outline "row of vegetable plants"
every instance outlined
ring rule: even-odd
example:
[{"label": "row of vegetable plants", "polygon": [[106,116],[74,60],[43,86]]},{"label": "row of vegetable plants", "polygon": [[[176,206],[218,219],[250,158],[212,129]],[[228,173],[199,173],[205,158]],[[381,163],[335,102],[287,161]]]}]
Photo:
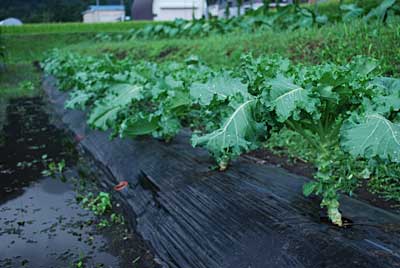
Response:
[{"label": "row of vegetable plants", "polygon": [[[149,24],[142,28],[133,29],[127,33],[110,34],[106,33],[101,33],[96,36],[96,41],[110,41],[115,40],[120,41],[134,39],[153,39],[166,38],[189,37],[203,37],[212,34],[224,34],[237,31],[250,32],[269,29],[270,30],[293,30],[301,28],[309,28],[313,26],[320,26],[328,23],[328,16],[319,13],[317,8],[295,4],[290,4],[284,7],[280,7],[277,11],[272,12],[262,7],[257,10],[248,12],[244,15],[223,19],[212,17],[208,19],[194,19],[189,21],[181,19],[178,19],[172,22],[167,22],[160,24]],[[400,14],[400,3],[395,0],[384,0],[381,4],[368,12],[355,3],[340,5],[340,11],[336,13],[341,13],[340,20],[348,22],[361,17],[366,21],[377,19],[384,22]]]},{"label": "row of vegetable plants", "polygon": [[399,176],[400,148],[400,79],[382,77],[378,62],[370,58],[354,57],[346,66],[330,63],[314,66],[295,64],[279,56],[254,58],[251,54],[243,55],[239,67],[232,69],[213,70],[193,56],[181,63],[173,62],[159,64],[143,61],[134,61],[130,59],[118,60],[109,55],[100,58],[88,57],[56,50],[42,64],[45,72],[57,77],[60,90],[72,90],[66,108],[88,110],[88,123],[92,128],[105,131],[111,129],[114,137],[135,137],[143,135],[151,135],[169,142],[184,126],[193,130],[192,145],[207,149],[215,159],[221,171],[225,170],[232,159],[253,150],[266,147],[271,141],[279,139],[279,133],[285,128],[302,139],[302,145],[311,156],[310,160],[317,168],[313,181],[304,186],[304,195],[318,194],[322,197],[321,206],[327,208],[328,215],[334,224],[342,226],[342,216],[339,209],[340,193],[352,193],[360,184],[362,178]]}]

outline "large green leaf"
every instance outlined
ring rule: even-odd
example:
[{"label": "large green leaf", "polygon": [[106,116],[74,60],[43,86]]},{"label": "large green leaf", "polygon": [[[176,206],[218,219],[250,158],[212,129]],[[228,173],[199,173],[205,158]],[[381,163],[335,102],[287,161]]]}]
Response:
[{"label": "large green leaf", "polygon": [[386,96],[379,96],[373,99],[373,104],[372,106],[368,108],[373,108],[374,111],[380,114],[385,114],[393,112],[396,112],[400,110],[400,98],[399,93],[395,94],[394,94]]},{"label": "large green leaf", "polygon": [[278,75],[275,79],[273,79],[267,83],[271,88],[268,101],[270,106],[274,109],[278,117],[278,120],[282,122],[289,118],[292,115],[297,115],[300,109],[304,109],[310,113],[316,112],[315,104],[316,106],[316,100],[311,98],[307,90],[299,86],[294,84],[292,79],[287,78],[282,75]]},{"label": "large green leaf", "polygon": [[[370,75],[378,66],[378,61],[374,59],[366,57],[360,56],[356,56],[352,61],[350,65],[351,69],[353,70],[353,74],[355,74],[355,76],[365,76]],[[355,77],[353,78],[356,79]]]},{"label": "large green leaf", "polygon": [[138,116],[139,117],[130,118],[126,119],[121,125],[120,134],[121,137],[130,137],[134,138],[134,137],[143,135],[147,135],[151,134],[158,129],[158,119],[154,117],[150,118],[149,118]]},{"label": "large green leaf", "polygon": [[173,90],[178,88],[182,88],[184,86],[183,85],[182,81],[177,80],[172,77],[170,75],[164,78],[160,78],[154,86],[152,87],[151,92],[154,98],[157,98],[160,94],[169,90]]},{"label": "large green leaf", "polygon": [[373,9],[369,12],[365,18],[365,20],[368,20],[372,18],[377,18],[383,22],[388,11],[396,2],[396,0],[384,0],[379,6]]},{"label": "large green leaf", "polygon": [[205,83],[196,82],[191,85],[190,90],[190,94],[193,99],[197,101],[198,100],[201,105],[209,105],[215,96],[219,100],[225,100],[229,97],[238,93],[245,97],[249,96],[247,89],[247,85],[242,83],[239,78],[232,78],[228,72],[223,72],[223,73],[209,80]]},{"label": "large green leaf", "polygon": [[168,141],[174,137],[180,130],[182,128],[181,121],[186,115],[189,109],[191,102],[190,96],[188,91],[184,91],[179,88],[173,90],[169,90],[166,95],[164,94],[155,101],[158,102],[158,107],[156,111],[154,111],[153,115],[159,117],[158,125],[159,127],[157,131],[152,133],[154,137],[162,138]]},{"label": "large green leaf", "polygon": [[260,127],[254,119],[253,116],[253,110],[257,101],[253,99],[245,102],[238,106],[225,122],[222,127],[209,134],[200,137],[195,134],[192,138],[192,146],[205,146],[211,154],[217,159],[222,169],[226,168],[227,161],[231,158],[235,157],[251,149],[254,141],[258,136]]},{"label": "large green leaf", "polygon": [[180,90],[177,90],[170,93],[168,97],[165,101],[165,106],[167,109],[172,111],[181,107],[185,107],[190,105],[191,103],[190,97],[188,93]]},{"label": "large green leaf", "polygon": [[111,87],[108,91],[108,95],[103,99],[96,103],[90,114],[88,121],[89,125],[97,129],[103,130],[107,130],[117,118],[119,112],[134,100],[139,100],[142,96],[141,91],[142,87],[136,85],[126,84],[118,84]]},{"label": "large green leaf", "polygon": [[380,77],[373,80],[370,85],[375,87],[376,92],[377,96],[374,97],[371,102],[366,102],[364,105],[365,110],[369,111],[373,111],[377,113],[385,115],[394,111],[400,111],[400,79],[391,78],[385,77]]},{"label": "large green leaf", "polygon": [[386,94],[399,93],[400,91],[400,79],[396,78],[384,77],[376,77],[370,84],[370,85],[375,86],[383,90],[384,92],[382,93]]},{"label": "large green leaf", "polygon": [[364,10],[364,9],[359,7],[355,4],[344,4],[340,6],[340,9],[346,12],[343,16],[343,21],[347,22],[351,21],[356,18],[359,17],[363,14]]},{"label": "large green leaf", "polygon": [[83,110],[86,106],[90,99],[94,97],[95,95],[94,93],[85,91],[77,90],[70,94],[70,99],[66,101],[65,106],[68,109],[78,109]]},{"label": "large green leaf", "polygon": [[360,156],[370,158],[377,156],[384,160],[390,160],[394,162],[400,162],[400,125],[395,124],[378,114],[371,114],[357,120],[349,119],[343,126],[341,130],[341,144],[344,150],[356,157]]}]

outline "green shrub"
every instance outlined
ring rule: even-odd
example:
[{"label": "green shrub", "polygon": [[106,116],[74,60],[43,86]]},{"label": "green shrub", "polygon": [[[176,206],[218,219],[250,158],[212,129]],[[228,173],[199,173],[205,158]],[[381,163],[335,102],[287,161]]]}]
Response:
[{"label": "green shrub", "polygon": [[342,13],[340,9],[341,2],[344,4],[355,4],[359,7],[363,9],[364,9],[364,14],[366,14],[372,10],[372,9],[377,7],[380,3],[381,5],[382,0],[342,0],[344,1],[336,0],[331,0],[321,3],[318,4],[318,12],[325,15],[329,18],[329,21],[340,21],[343,14]]}]

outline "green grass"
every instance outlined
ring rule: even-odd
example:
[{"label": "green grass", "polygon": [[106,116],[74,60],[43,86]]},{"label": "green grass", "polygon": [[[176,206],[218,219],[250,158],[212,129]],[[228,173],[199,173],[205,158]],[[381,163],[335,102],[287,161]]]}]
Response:
[{"label": "green grass", "polygon": [[70,45],[79,44],[85,41],[88,43],[92,43],[96,34],[92,33],[49,33],[45,34],[26,35],[24,34],[12,35],[4,35],[3,37],[6,48],[6,62],[9,64],[30,64],[34,61],[40,61],[45,57],[45,53],[51,49],[58,48],[63,48]]},{"label": "green grass", "polygon": [[114,54],[121,58],[129,56],[134,58],[155,61],[175,60],[180,61],[193,54],[198,56],[209,65],[217,67],[227,67],[238,66],[241,54],[250,52],[255,55],[276,54],[289,58],[296,62],[308,64],[316,64],[328,61],[347,63],[351,57],[358,55],[364,55],[373,57],[381,61],[382,68],[387,75],[400,76],[400,22],[388,26],[379,24],[366,24],[360,21],[356,21],[351,24],[339,23],[319,28],[289,32],[275,32],[269,31],[250,34],[234,34],[222,36],[212,36],[201,39],[179,39],[152,41],[146,41],[138,40],[122,42],[108,42],[100,43],[84,42],[66,47],[66,49],[84,54],[97,55],[108,53]]},{"label": "green grass", "polygon": [[47,23],[29,24],[25,24],[21,26],[16,26],[2,27],[3,34],[35,34],[58,33],[88,33],[111,32],[120,32],[141,28],[149,24],[153,24],[158,22],[150,21],[131,21],[127,22],[105,23]]},{"label": "green grass", "polygon": [[[181,60],[192,54],[198,55],[210,65],[219,66],[231,66],[236,65],[241,54],[245,52],[252,52],[257,55],[268,53],[276,53],[299,62],[310,63],[319,63],[327,60],[344,62],[354,55],[362,54],[371,56],[382,60],[385,71],[389,74],[399,74],[399,61],[398,44],[400,31],[398,23],[391,27],[371,25],[367,26],[359,21],[355,21],[350,24],[334,23],[318,29],[302,30],[287,32],[237,33],[221,36],[213,36],[206,38],[179,39],[146,41],[140,40],[119,42],[95,43],[95,36],[100,32],[119,32],[146,25],[153,22],[145,21],[140,22],[103,23],[95,24],[71,23],[37,24],[29,24],[19,27],[2,27],[7,48],[7,61],[12,64],[19,63],[27,64],[45,58],[45,52],[54,48],[66,48],[89,54],[101,54],[108,52],[116,54],[120,57],[131,56],[136,58],[159,61],[170,60]],[[321,12],[332,15],[339,14],[339,0],[331,0],[318,5]],[[344,0],[345,3],[354,2],[368,10],[377,5],[380,0],[368,0],[364,1]]]},{"label": "green grass", "polygon": [[391,177],[386,176],[388,177],[374,178],[368,181],[368,186],[372,193],[374,193],[387,200],[390,200],[396,202],[397,206],[395,207],[400,208],[400,187],[399,178],[395,176]]},{"label": "green grass", "polygon": [[381,60],[384,71],[387,75],[400,76],[400,23],[396,22],[388,26],[379,24],[366,24],[360,21],[355,21],[351,24],[339,23],[318,28],[288,32],[274,32],[270,31],[241,34],[237,33],[221,36],[211,36],[206,38],[157,40],[152,41],[138,40],[119,42],[94,42],[95,33],[55,33],[28,35],[21,34],[17,35],[3,35],[7,51],[6,59],[9,64],[30,64],[34,61],[40,61],[46,56],[46,52],[54,48],[72,50],[83,54],[96,55],[107,53],[112,53],[122,58],[128,56],[138,59],[142,59],[160,62],[168,60],[182,60],[192,54],[197,55],[208,64],[217,67],[231,67],[238,64],[241,54],[251,52],[256,55],[271,54],[278,54],[299,63],[314,64],[329,61],[342,63],[346,62],[355,55],[367,55]]},{"label": "green grass", "polygon": [[14,65],[8,65],[5,70],[0,71],[0,98],[3,100],[12,98],[25,97],[29,97],[36,96],[40,91],[40,73],[33,65],[19,64]]}]

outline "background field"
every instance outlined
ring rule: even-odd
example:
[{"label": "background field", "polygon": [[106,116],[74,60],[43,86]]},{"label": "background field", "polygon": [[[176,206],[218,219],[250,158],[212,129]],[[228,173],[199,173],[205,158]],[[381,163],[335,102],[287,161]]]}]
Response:
[{"label": "background field", "polygon": [[356,55],[368,55],[381,61],[386,74],[396,76],[400,74],[400,26],[398,22],[389,25],[373,24],[366,24],[361,21],[355,21],[351,24],[339,23],[322,27],[302,30],[277,32],[267,31],[256,33],[237,33],[226,35],[195,39],[141,40],[135,40],[119,42],[95,42],[96,33],[91,32],[81,33],[13,34],[4,36],[7,49],[7,60],[9,64],[22,63],[28,64],[43,59],[46,51],[55,48],[71,50],[86,54],[94,55],[98,54],[111,53],[121,58],[129,56],[134,58],[158,61],[173,60],[181,60],[193,54],[197,55],[208,64],[217,67],[229,67],[237,64],[241,54],[245,52],[251,52],[257,55],[277,53],[298,62],[314,64],[326,61],[343,62]]},{"label": "background field", "polygon": [[[164,40],[139,40],[98,42],[96,36],[100,33],[106,33],[112,35],[116,35],[156,23],[147,21],[139,22],[105,23],[93,24],[69,23],[27,24],[20,27],[2,27],[1,31],[3,42],[7,49],[5,57],[6,67],[5,71],[0,72],[0,95],[4,104],[7,98],[38,94],[38,90],[27,90],[27,82],[37,84],[39,74],[33,66],[45,58],[50,49],[63,49],[89,55],[101,55],[107,53],[112,54],[119,58],[131,57],[140,60],[149,60],[159,62],[173,60],[183,60],[191,55],[197,55],[207,64],[217,68],[234,66],[238,64],[241,54],[250,52],[255,55],[278,54],[299,63],[316,64],[328,61],[343,63],[357,55],[368,55],[381,61],[381,65],[386,75],[400,76],[400,23],[396,22],[386,25],[375,23],[366,24],[361,20],[355,20],[350,23],[335,22],[340,17],[339,0],[333,0],[318,5],[318,12],[327,15],[332,23],[323,27],[290,31],[274,31],[270,30],[251,33],[243,32],[238,32],[225,35],[214,35],[203,38],[180,38]],[[356,1],[358,5],[368,10],[377,5],[380,0],[370,0],[366,1]],[[13,80],[9,77],[18,77]],[[344,1],[349,3],[355,1]]]},{"label": "background field", "polygon": [[[255,55],[274,54],[279,54],[300,63],[315,64],[326,61],[345,62],[355,55],[367,55],[380,60],[386,75],[400,76],[400,24],[395,22],[389,25],[373,24],[366,24],[360,20],[345,24],[337,21],[340,14],[339,5],[339,0],[332,0],[318,5],[318,12],[326,14],[333,23],[324,27],[293,31],[265,31],[253,33],[239,32],[221,36],[213,36],[202,38],[155,40],[136,40],[117,42],[97,42],[96,35],[100,33],[108,33],[113,34],[126,33],[132,29],[137,29],[156,22],[147,21],[141,22],[104,23],[94,24],[71,23],[26,24],[21,27],[2,27],[1,30],[6,48],[5,60],[7,67],[5,72],[0,73],[0,94],[3,98],[28,94],[19,84],[30,80],[33,76],[38,75],[32,66],[42,60],[50,49],[64,49],[84,54],[95,55],[110,53],[120,58],[129,57],[160,62],[168,60],[182,60],[191,55],[195,54],[208,64],[215,67],[231,67],[237,65],[241,54],[249,51]],[[364,10],[369,10],[380,2],[380,0],[356,1]],[[8,79],[17,73],[18,79]],[[38,80],[33,78],[33,83]],[[355,1],[344,1],[349,3]]]}]

